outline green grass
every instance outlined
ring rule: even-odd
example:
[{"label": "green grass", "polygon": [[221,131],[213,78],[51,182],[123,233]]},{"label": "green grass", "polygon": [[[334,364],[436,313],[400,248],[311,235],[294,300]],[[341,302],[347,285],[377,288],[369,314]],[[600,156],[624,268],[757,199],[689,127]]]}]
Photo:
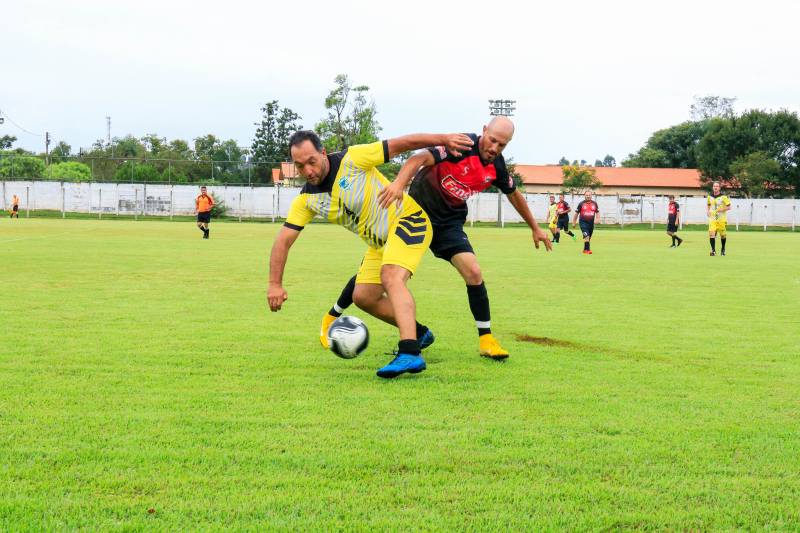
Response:
[{"label": "green grass", "polygon": [[[800,332],[800,240],[788,232],[729,232],[727,257],[710,258],[707,232],[684,231],[685,245],[673,250],[664,231],[597,230],[589,257],[570,238],[552,252],[534,251],[527,229],[468,228],[492,299],[493,330],[513,355],[505,364],[481,358],[462,280],[449,265],[427,254],[411,284],[422,322],[433,328],[438,340],[425,354],[428,371],[387,381],[374,376],[398,338],[393,329],[351,307],[371,327],[370,349],[355,360],[340,360],[318,345],[319,321],[360,263],[364,245],[342,228],[319,224],[305,230],[291,253],[284,282],[290,297],[281,313],[270,313],[266,301],[269,251],[280,224],[211,223],[211,240],[204,241],[193,223],[0,218],[0,295],[0,531],[800,531]],[[516,335],[554,338],[556,345],[519,341]]]}]

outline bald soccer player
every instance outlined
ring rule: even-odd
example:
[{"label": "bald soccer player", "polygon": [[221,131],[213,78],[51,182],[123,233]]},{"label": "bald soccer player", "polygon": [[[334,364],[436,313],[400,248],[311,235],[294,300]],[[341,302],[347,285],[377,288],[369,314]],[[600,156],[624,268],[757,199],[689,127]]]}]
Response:
[{"label": "bald soccer player", "polygon": [[[506,359],[509,354],[491,334],[489,297],[475,253],[463,228],[468,211],[466,200],[493,185],[506,194],[512,205],[530,227],[536,249],[543,242],[548,252],[553,247],[545,232],[539,228],[528,207],[524,197],[516,188],[508,172],[502,152],[513,137],[514,125],[508,117],[496,116],[484,127],[482,135],[466,134],[473,142],[471,149],[456,154],[444,146],[437,146],[420,151],[408,159],[393,182],[380,193],[380,206],[386,210],[394,202],[401,205],[404,187],[414,178],[408,195],[423,208],[430,218],[434,236],[430,248],[436,257],[451,263],[465,281],[469,305],[475,320],[479,338],[479,355],[498,360]],[[327,347],[327,328],[352,302],[355,277],[350,280],[333,308],[323,318],[320,336],[321,343]],[[426,328],[419,328],[417,333],[422,349],[433,343],[433,334]]]}]

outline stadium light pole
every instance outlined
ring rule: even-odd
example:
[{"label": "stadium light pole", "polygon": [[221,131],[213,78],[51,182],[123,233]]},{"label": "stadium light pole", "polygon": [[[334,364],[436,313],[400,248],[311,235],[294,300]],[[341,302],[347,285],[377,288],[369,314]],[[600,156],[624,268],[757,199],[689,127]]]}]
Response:
[{"label": "stadium light pole", "polygon": [[[514,116],[513,111],[517,108],[512,105],[517,102],[514,100],[489,100],[490,116],[505,116],[507,117]],[[502,194],[498,191],[498,219],[497,223],[498,227],[504,227],[502,207]]]}]

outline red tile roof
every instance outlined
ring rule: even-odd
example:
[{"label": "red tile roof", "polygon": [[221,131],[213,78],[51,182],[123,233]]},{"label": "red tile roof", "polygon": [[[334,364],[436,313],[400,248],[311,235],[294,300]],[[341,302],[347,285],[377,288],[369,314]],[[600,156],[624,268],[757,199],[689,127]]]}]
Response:
[{"label": "red tile roof", "polygon": [[[699,178],[700,174],[698,170],[690,169],[633,168],[614,167],[595,167],[597,178],[601,180],[604,186],[693,188],[700,188]],[[552,165],[543,166],[537,165],[516,165],[516,170],[522,175],[525,184],[538,185],[561,185],[563,178],[561,167]]]}]

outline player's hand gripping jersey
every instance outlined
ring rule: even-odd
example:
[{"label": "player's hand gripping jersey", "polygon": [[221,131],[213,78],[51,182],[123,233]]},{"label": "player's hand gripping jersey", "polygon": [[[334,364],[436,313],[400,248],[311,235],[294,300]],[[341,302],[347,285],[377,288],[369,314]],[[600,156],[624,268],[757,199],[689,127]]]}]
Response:
[{"label": "player's hand gripping jersey", "polygon": [[480,137],[474,134],[466,134],[474,143],[469,152],[456,157],[444,145],[427,149],[433,154],[436,164],[423,168],[416,174],[409,191],[410,196],[425,210],[434,225],[464,224],[468,213],[467,200],[473,195],[494,185],[505,194],[512,194],[516,188],[507,170],[503,156],[499,155],[490,163],[485,164],[481,159],[479,153],[479,143]]},{"label": "player's hand gripping jersey", "polygon": [[558,214],[558,204],[550,204],[548,212],[548,222],[550,227],[554,228],[556,227],[556,223],[559,217]]},{"label": "player's hand gripping jersey", "polygon": [[432,238],[432,229],[427,215],[411,197],[404,194],[401,209],[394,203],[387,209],[380,209],[377,194],[390,183],[375,167],[389,160],[389,151],[387,141],[363,145],[353,146],[341,152],[327,155],[330,166],[327,176],[318,187],[307,183],[303,187],[299,196],[292,202],[285,226],[300,231],[314,216],[319,215],[331,222],[342,226],[359,236],[369,247],[357,277],[357,283],[381,283],[380,273],[382,265],[391,264],[402,266],[413,274]]}]

